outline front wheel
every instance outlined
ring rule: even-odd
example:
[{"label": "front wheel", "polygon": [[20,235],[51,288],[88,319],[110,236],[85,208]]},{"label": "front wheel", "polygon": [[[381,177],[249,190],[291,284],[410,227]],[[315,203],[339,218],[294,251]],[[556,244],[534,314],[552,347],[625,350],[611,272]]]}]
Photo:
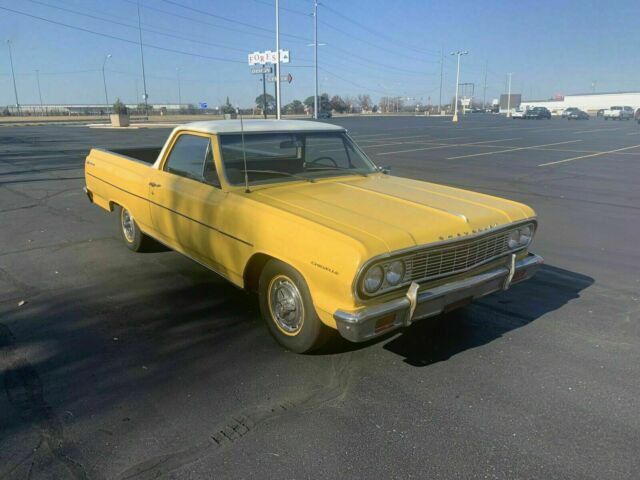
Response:
[{"label": "front wheel", "polygon": [[270,333],[282,346],[296,353],[304,353],[318,348],[323,345],[328,338],[330,333],[329,328],[324,325],[316,313],[306,282],[299,272],[286,263],[273,259],[266,264],[261,273],[259,281],[259,300],[261,313],[268,326]]}]

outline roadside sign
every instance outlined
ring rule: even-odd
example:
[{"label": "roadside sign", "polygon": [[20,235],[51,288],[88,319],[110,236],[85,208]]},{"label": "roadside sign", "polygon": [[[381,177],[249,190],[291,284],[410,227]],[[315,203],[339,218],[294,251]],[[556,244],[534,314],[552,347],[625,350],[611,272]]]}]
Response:
[{"label": "roadside sign", "polygon": [[[268,50],[264,52],[254,52],[248,54],[248,65],[264,65],[268,63],[274,64],[277,63],[278,57],[277,52]],[[280,63],[290,63],[290,53],[288,50],[284,50],[280,49]]]},{"label": "roadside sign", "polygon": [[251,73],[254,74],[272,74],[273,72],[273,67],[269,66],[270,67],[264,66],[266,67],[257,67],[251,68]]},{"label": "roadside sign", "polygon": [[200,101],[199,106],[201,109],[205,109],[208,108],[208,104],[205,102],[201,102]]},{"label": "roadside sign", "polygon": [[[290,73],[285,75],[281,75],[280,77],[280,81],[283,82],[291,83],[293,79],[293,77]],[[276,77],[274,76],[269,76],[271,77],[267,77],[267,81],[270,82],[276,82]]]}]

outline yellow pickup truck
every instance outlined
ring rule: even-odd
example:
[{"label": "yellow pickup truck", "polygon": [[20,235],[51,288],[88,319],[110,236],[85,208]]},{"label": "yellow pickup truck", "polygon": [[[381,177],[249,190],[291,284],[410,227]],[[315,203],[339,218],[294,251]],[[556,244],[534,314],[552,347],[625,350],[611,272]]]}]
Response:
[{"label": "yellow pickup truck", "polygon": [[204,265],[239,287],[258,292],[261,312],[272,334],[284,347],[296,352],[307,352],[321,345],[334,329],[351,342],[366,341],[424,318],[434,316],[531,277],[544,261],[528,251],[537,226],[535,212],[528,206],[509,200],[435,184],[392,176],[386,170],[375,166],[342,127],[310,121],[228,120],[189,123],[175,128],[162,149],[91,150],[85,161],[86,193],[90,201],[108,211],[117,212],[119,228],[126,247],[138,252],[157,241]]}]

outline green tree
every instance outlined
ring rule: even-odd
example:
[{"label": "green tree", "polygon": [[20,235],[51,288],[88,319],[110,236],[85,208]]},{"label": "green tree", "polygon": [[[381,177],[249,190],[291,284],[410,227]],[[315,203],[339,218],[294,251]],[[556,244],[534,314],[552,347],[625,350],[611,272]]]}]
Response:
[{"label": "green tree", "polygon": [[255,98],[255,102],[257,107],[262,110],[264,107],[266,100],[266,111],[269,112],[275,111],[276,103],[274,96],[268,94],[262,94]]},{"label": "green tree", "polygon": [[224,114],[231,114],[236,113],[236,110],[231,103],[228,96],[226,98],[226,102],[222,107],[221,109]]},{"label": "green tree", "polygon": [[[332,109],[328,93],[322,93],[319,97],[319,109],[322,113],[322,111],[329,111]],[[314,97],[309,95],[304,101],[304,105],[308,107],[309,111],[313,112],[314,106]]]},{"label": "green tree", "polygon": [[114,104],[112,109],[113,113],[118,114],[127,114],[128,110],[126,106],[120,99],[121,98],[117,98]]},{"label": "green tree", "polygon": [[284,106],[284,112],[288,114],[300,114],[304,113],[304,107],[303,103],[299,100],[294,100],[290,103]]}]

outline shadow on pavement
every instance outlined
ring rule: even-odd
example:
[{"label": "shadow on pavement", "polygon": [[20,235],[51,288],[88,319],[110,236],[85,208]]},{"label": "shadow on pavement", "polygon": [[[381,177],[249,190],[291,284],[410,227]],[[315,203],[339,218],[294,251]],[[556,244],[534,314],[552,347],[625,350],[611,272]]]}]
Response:
[{"label": "shadow on pavement", "polygon": [[580,297],[580,292],[595,283],[593,278],[556,267],[545,265],[534,278],[514,286],[510,290],[488,296],[474,303],[469,307],[436,317],[417,322],[397,337],[385,344],[384,348],[405,358],[405,362],[413,366],[422,367],[446,360],[459,353],[488,343],[502,336],[506,333],[524,326]]}]

